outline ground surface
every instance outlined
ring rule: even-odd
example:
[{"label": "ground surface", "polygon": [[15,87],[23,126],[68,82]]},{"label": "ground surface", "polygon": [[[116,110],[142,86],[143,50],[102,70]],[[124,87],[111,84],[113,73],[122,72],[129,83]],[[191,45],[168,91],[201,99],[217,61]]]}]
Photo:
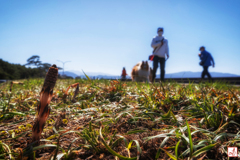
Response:
[{"label": "ground surface", "polygon": [[[31,80],[24,80],[22,85],[14,84],[10,93],[10,84],[4,83],[0,85],[0,158],[5,159],[34,159],[58,159],[143,159],[188,159],[189,157],[197,159],[227,159],[227,146],[234,146],[240,147],[239,124],[240,122],[239,87],[226,85],[219,83],[190,84],[186,85],[170,82],[152,84],[114,81],[94,80],[58,80],[54,90],[53,97],[50,104],[51,108],[50,115],[47,120],[38,146],[32,144],[32,127],[35,121],[36,114],[36,108],[39,102],[40,94],[43,83],[43,79],[35,79]],[[64,94],[68,86],[76,82],[79,83],[79,91],[74,100],[75,88],[70,88],[65,99]]]}]

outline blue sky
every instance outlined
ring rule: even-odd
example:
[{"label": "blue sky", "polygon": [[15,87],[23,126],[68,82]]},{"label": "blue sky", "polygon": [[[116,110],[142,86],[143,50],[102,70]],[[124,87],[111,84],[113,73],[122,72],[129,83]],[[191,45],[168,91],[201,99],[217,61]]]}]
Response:
[{"label": "blue sky", "polygon": [[172,73],[184,71],[189,71],[198,72],[203,70],[199,63],[198,50],[203,44],[212,55],[216,64],[215,68],[210,67],[210,72],[216,72],[231,73],[240,75],[240,48],[239,44],[240,40],[240,0],[149,0],[124,0],[120,1],[108,0],[50,0],[38,0],[34,1],[28,0],[0,0],[0,58],[11,63],[25,64],[27,59],[33,55],[39,55],[42,62],[56,64],[62,68],[62,63],[56,61],[72,61],[65,64],[65,70],[74,71],[99,72],[117,75],[121,74],[122,67],[126,67],[127,72],[129,75],[134,65],[140,61],[147,60],[152,51],[150,46],[152,39],[155,35],[158,27],[164,27],[164,36],[169,40],[169,51],[170,57],[166,64],[166,73]]}]

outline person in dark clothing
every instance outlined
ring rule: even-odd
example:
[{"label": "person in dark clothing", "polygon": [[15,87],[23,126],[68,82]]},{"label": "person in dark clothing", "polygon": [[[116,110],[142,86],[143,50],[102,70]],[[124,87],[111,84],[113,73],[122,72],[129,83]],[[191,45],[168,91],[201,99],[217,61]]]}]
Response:
[{"label": "person in dark clothing", "polygon": [[201,46],[199,50],[202,52],[200,54],[199,52],[199,56],[200,58],[202,63],[203,69],[201,77],[202,81],[203,80],[206,74],[208,77],[209,81],[212,81],[212,78],[208,70],[209,66],[213,65],[211,66],[215,67],[215,65],[212,55],[208,52],[206,51],[204,46]]},{"label": "person in dark clothing", "polygon": [[160,63],[160,76],[161,82],[164,82],[165,70],[165,60],[166,62],[165,58],[161,58],[157,56],[154,56],[153,61],[153,72],[152,70],[153,75],[151,83],[152,81],[153,83],[156,76],[156,72],[158,68],[158,63]]}]

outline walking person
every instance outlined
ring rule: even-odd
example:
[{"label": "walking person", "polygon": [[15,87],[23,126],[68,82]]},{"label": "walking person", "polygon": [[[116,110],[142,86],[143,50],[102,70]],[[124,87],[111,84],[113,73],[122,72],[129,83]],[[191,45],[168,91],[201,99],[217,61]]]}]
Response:
[{"label": "walking person", "polygon": [[123,67],[121,78],[122,81],[125,81],[126,79],[126,75],[127,75],[125,67]]},{"label": "walking person", "polygon": [[160,63],[160,77],[162,82],[164,82],[165,71],[165,67],[166,57],[166,55],[168,60],[169,56],[169,52],[168,41],[163,35],[163,28],[161,27],[157,29],[157,33],[158,35],[153,38],[152,41],[151,46],[154,50],[153,51],[153,57],[154,55],[153,62],[153,66],[152,77],[151,82],[153,83],[156,77],[156,72],[158,67],[158,63]]},{"label": "walking person", "polygon": [[211,66],[215,67],[215,65],[212,55],[208,52],[206,51],[204,46],[201,46],[199,50],[202,52],[198,54],[201,60],[200,65],[203,66],[203,70],[202,72],[201,79],[203,80],[206,74],[208,76],[208,80],[211,81],[212,81],[212,78],[208,70],[209,66],[213,65]]}]

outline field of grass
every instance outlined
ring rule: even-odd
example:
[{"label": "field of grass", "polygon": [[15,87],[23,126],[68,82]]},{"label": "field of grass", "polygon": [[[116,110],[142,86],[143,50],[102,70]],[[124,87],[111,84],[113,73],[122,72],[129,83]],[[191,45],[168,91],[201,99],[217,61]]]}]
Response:
[{"label": "field of grass", "polygon": [[[144,160],[161,159],[228,159],[227,154],[227,147],[232,146],[240,148],[240,88],[221,83],[213,83],[189,84],[185,85],[171,82],[149,84],[147,83],[123,82],[115,80],[58,80],[54,88],[53,97],[50,104],[51,111],[44,128],[39,145],[32,143],[32,129],[36,116],[36,112],[44,79],[32,79],[19,81],[24,84],[13,84],[10,92],[11,83],[0,83],[0,159],[99,159],[110,160],[123,159],[127,160],[140,159]],[[68,87],[77,82],[79,83],[79,93],[74,98],[75,88],[70,88],[66,95],[65,93]]]}]

